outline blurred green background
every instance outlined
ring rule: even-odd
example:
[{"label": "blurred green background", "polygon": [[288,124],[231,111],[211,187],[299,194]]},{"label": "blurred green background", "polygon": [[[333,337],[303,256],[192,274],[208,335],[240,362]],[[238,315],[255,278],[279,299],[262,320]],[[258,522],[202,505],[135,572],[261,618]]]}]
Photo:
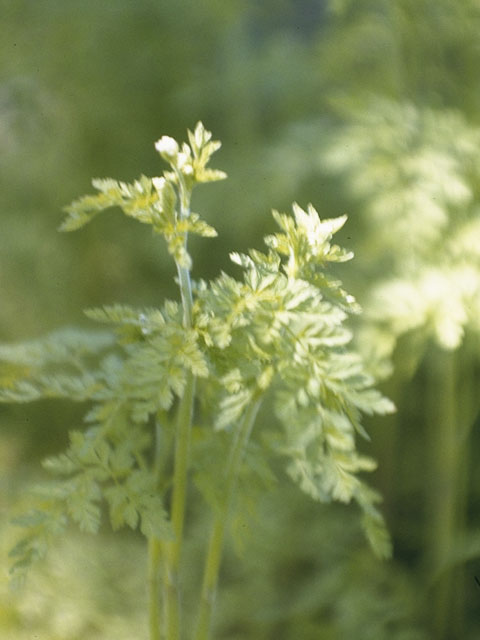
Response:
[{"label": "blurred green background", "polygon": [[[302,0],[229,1],[93,0],[0,0],[0,341],[6,342],[35,337],[64,324],[90,326],[81,309],[117,302],[154,307],[166,296],[176,296],[172,265],[162,245],[142,227],[112,211],[77,234],[57,235],[62,206],[91,189],[90,178],[107,176],[129,181],[143,173],[157,176],[164,168],[152,143],[165,133],[180,139],[200,119],[224,145],[212,164],[228,172],[230,179],[194,193],[194,208],[218,229],[218,239],[193,241],[194,277],[208,278],[229,267],[228,251],[262,247],[262,237],[273,229],[270,209],[289,210],[292,202],[313,203],[322,217],[350,215],[339,242],[355,250],[356,259],[336,272],[367,312],[358,323],[360,344],[398,408],[397,416],[368,423],[372,441],[361,446],[380,461],[373,482],[385,497],[384,510],[395,544],[394,560],[380,564],[366,547],[355,514],[342,507],[318,505],[298,495],[280,474],[277,486],[259,505],[246,550],[228,548],[222,579],[216,638],[232,640],[477,638],[480,631],[480,536],[479,439],[476,425],[480,363],[478,343],[480,142],[480,44],[480,2],[476,0]],[[69,428],[79,423],[81,411],[65,403],[44,402],[25,407],[0,406],[0,499],[2,570],[0,593],[0,636],[7,639],[145,638],[144,548],[134,535],[110,535],[108,529],[96,540],[74,533],[57,548],[21,594],[7,591],[7,551],[16,533],[6,524],[11,512],[24,502],[27,488],[41,475],[39,460],[64,448]],[[197,566],[202,541],[192,543],[188,563]],[[202,532],[202,514],[191,513],[192,525]]]}]

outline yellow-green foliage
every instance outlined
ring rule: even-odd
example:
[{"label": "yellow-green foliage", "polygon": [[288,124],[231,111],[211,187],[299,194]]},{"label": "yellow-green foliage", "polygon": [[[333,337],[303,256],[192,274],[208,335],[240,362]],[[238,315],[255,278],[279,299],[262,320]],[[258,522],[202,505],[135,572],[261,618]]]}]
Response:
[{"label": "yellow-green foliage", "polygon": [[[295,203],[292,216],[273,212],[280,231],[265,238],[267,252],[232,253],[231,258],[242,271],[238,279],[224,273],[209,282],[190,283],[191,258],[187,250],[188,232],[210,237],[216,232],[190,210],[190,194],[195,184],[225,178],[225,173],[207,168],[210,156],[219,147],[200,122],[183,145],[164,135],[155,146],[171,168],[160,177],[143,177],[131,185],[109,179],[93,181],[100,194],[81,198],[68,207],[62,230],[77,230],[106,208],[117,206],[164,237],[178,269],[182,305],[169,300],[159,309],[134,309],[123,304],[86,311],[91,319],[112,325],[115,333],[65,331],[35,342],[1,347],[0,356],[9,367],[18,365],[18,371],[1,392],[2,402],[25,402],[44,397],[65,397],[90,402],[83,429],[72,430],[68,450],[44,461],[45,468],[57,477],[54,483],[36,488],[37,499],[28,512],[13,521],[25,532],[11,552],[14,576],[21,579],[32,562],[44,558],[50,544],[73,521],[85,532],[98,532],[104,503],[114,530],[124,526],[139,530],[150,541],[160,541],[176,550],[183,527],[183,513],[168,514],[170,490],[178,482],[177,467],[170,469],[171,448],[196,405],[185,406],[185,398],[193,392],[192,379],[197,379],[198,406],[193,417],[192,462],[198,487],[216,513],[229,503],[238,473],[240,494],[271,477],[270,468],[276,458],[285,459],[287,473],[305,493],[320,501],[357,502],[362,509],[364,530],[375,552],[383,557],[390,555],[390,543],[381,514],[375,506],[380,497],[361,480],[358,473],[375,469],[375,461],[357,452],[356,434],[366,435],[361,423],[363,413],[391,413],[394,405],[375,390],[359,356],[350,349],[351,333],[344,325],[349,313],[358,313],[358,305],[329,272],[329,264],[352,259],[352,254],[333,243],[333,235],[346,223],[346,216],[322,221],[312,204],[305,210]],[[248,436],[258,405],[271,398],[277,420],[259,418],[249,445]],[[216,464],[201,464],[202,455],[220,450],[226,453]],[[167,550],[167,561],[177,566]]]}]

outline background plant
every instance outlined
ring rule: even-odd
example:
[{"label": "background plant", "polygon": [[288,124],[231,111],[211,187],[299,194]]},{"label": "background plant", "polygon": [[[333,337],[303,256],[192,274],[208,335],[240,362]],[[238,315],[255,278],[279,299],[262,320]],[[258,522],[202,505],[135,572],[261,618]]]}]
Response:
[{"label": "background plant", "polygon": [[[348,159],[342,152],[342,139],[325,157],[330,166],[352,171],[350,186],[364,200],[364,216],[371,229],[368,235],[370,253],[379,263],[387,266],[389,276],[379,281],[372,289],[368,304],[370,323],[363,336],[370,355],[375,348],[384,369],[401,339],[404,356],[403,375],[410,378],[423,360],[428,392],[425,404],[425,416],[430,444],[430,474],[424,495],[428,530],[425,546],[425,562],[436,583],[434,605],[437,635],[462,634],[463,582],[459,570],[454,578],[446,568],[462,562],[465,557],[461,548],[474,533],[466,531],[466,506],[469,434],[478,409],[472,378],[474,363],[477,358],[476,336],[478,332],[477,311],[480,277],[477,249],[479,221],[475,187],[478,183],[479,130],[467,124],[458,113],[415,108],[411,105],[377,104],[368,116],[375,134],[369,134],[371,146],[365,135],[370,123],[359,123],[345,129],[352,152]],[[375,184],[379,177],[387,189],[386,197]],[[388,228],[397,241],[391,243],[382,230]],[[468,350],[461,346],[467,340]]]},{"label": "background plant", "polygon": [[[469,477],[473,428],[479,412],[475,389],[478,382],[477,310],[479,268],[477,254],[479,133],[477,118],[478,93],[471,74],[477,54],[472,30],[478,23],[478,7],[472,2],[459,7],[448,1],[436,5],[395,2],[386,7],[376,1],[360,8],[351,3],[331,3],[336,17],[323,51],[331,60],[332,84],[328,110],[319,117],[297,122],[275,153],[288,161],[299,181],[330,172],[339,177],[338,187],[350,200],[347,206],[362,228],[357,253],[366,257],[352,277],[361,292],[367,276],[370,290],[362,295],[368,322],[359,333],[365,353],[377,360],[377,374],[392,375],[388,390],[401,408],[381,449],[391,462],[385,466],[384,487],[397,506],[390,505],[392,519],[402,501],[423,517],[423,530],[412,528],[408,549],[424,550],[419,564],[426,582],[425,608],[430,606],[433,636],[448,637],[467,634],[465,603],[473,603],[471,593],[472,569],[462,571],[477,555],[474,484]],[[428,474],[423,489],[410,483],[401,470],[422,462],[410,451],[427,443]],[[312,146],[309,165],[299,162],[300,141],[319,140]],[[419,439],[407,425],[424,425]],[[426,32],[431,28],[442,35],[433,42]],[[401,446],[401,429],[407,429],[406,445]],[[403,511],[399,511],[397,525],[403,528]],[[455,72],[451,67],[453,60],[462,61]],[[389,55],[378,55],[381,48],[389,51]],[[368,77],[360,70],[369,66]]]}]

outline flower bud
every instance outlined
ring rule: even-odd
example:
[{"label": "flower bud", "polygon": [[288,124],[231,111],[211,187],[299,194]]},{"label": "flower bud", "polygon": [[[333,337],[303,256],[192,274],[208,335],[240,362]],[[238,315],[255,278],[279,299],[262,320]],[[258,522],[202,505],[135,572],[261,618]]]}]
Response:
[{"label": "flower bud", "polygon": [[191,157],[189,153],[183,152],[179,152],[177,159],[177,163],[178,167],[184,175],[193,175],[193,167],[191,163]]},{"label": "flower bud", "polygon": [[168,161],[169,161],[176,157],[179,151],[179,147],[177,142],[171,137],[167,136],[162,136],[155,144],[156,150]]},{"label": "flower bud", "polygon": [[153,177],[152,180],[153,185],[158,192],[160,192],[164,189],[166,181],[164,177]]}]

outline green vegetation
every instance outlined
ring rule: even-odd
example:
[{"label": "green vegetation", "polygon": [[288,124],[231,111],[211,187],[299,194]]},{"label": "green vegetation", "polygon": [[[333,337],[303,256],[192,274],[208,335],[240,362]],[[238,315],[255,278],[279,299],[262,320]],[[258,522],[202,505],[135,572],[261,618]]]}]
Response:
[{"label": "green vegetation", "polygon": [[[232,260],[244,270],[240,281],[224,273],[211,282],[191,282],[192,261],[187,248],[188,233],[214,237],[217,232],[190,209],[193,186],[225,178],[225,173],[206,167],[219,145],[199,122],[184,145],[165,135],[154,145],[171,169],[158,178],[142,177],[131,185],[109,179],[92,181],[100,193],[79,199],[66,208],[67,216],[60,229],[68,232],[82,227],[104,209],[117,205],[126,215],[148,224],[165,239],[176,266],[182,304],[168,300],[161,309],[140,309],[118,305],[87,311],[88,317],[117,327],[117,342],[107,334],[69,331],[35,342],[5,347],[0,356],[11,365],[10,376],[4,378],[0,401],[7,402],[59,397],[93,402],[84,419],[87,429],[71,431],[67,452],[45,460],[44,467],[60,479],[50,486],[37,488],[38,502],[13,522],[26,531],[11,551],[13,577],[20,580],[33,562],[44,558],[48,548],[72,520],[83,532],[99,532],[102,501],[107,505],[113,529],[139,527],[149,546],[150,638],[174,640],[182,636],[181,567],[190,466],[195,469],[196,485],[214,514],[199,605],[197,639],[206,640],[210,634],[224,539],[236,490],[248,497],[269,472],[272,456],[286,458],[288,475],[311,497],[322,502],[355,500],[363,511],[363,526],[374,551],[381,557],[390,556],[390,544],[383,520],[375,505],[380,497],[357,477],[357,472],[374,470],[375,461],[356,452],[355,431],[365,436],[360,413],[390,413],[394,406],[377,392],[359,357],[347,349],[352,335],[343,325],[348,313],[358,311],[355,301],[326,270],[327,263],[348,261],[353,254],[332,243],[332,235],[342,227],[347,217],[321,220],[311,204],[306,212],[294,203],[292,216],[273,212],[281,232],[265,237],[268,252],[231,253]],[[259,407],[270,398],[282,430],[268,424],[255,425]],[[219,460],[201,465],[196,456],[196,447],[211,453],[222,452]],[[263,468],[258,474],[249,456],[252,438],[257,445],[255,464]],[[88,359],[98,355],[99,365],[93,369]]]},{"label": "green vegetation", "polygon": [[[5,572],[0,587],[0,636],[20,640],[36,634],[57,640],[147,637],[168,622],[172,637],[181,619],[184,639],[202,635],[213,618],[212,637],[219,640],[420,639],[478,638],[480,568],[478,431],[480,238],[479,207],[480,92],[478,87],[480,10],[478,0],[366,0],[203,2],[83,2],[0,0],[0,140],[2,144],[0,359],[0,544]],[[199,118],[224,142],[214,157],[230,178],[196,188],[197,181],[224,177],[200,161],[198,145],[213,153],[205,130],[193,130],[185,147],[176,141]],[[87,192],[91,176],[118,175],[118,180],[94,180],[94,193],[72,203],[61,228],[80,233],[55,235],[59,210],[76,195]],[[375,501],[378,495],[392,541],[392,558],[385,562],[370,552],[361,528],[384,555],[390,544]],[[25,586],[8,592],[8,567],[18,561],[13,583],[18,583],[32,560]],[[390,409],[390,397],[398,410],[385,416],[368,415],[367,408]],[[157,150],[168,166],[162,177],[153,142],[163,131]],[[339,459],[349,467],[340,480],[335,473]],[[339,388],[334,376],[349,371]],[[374,379],[382,395],[371,395]]]}]

